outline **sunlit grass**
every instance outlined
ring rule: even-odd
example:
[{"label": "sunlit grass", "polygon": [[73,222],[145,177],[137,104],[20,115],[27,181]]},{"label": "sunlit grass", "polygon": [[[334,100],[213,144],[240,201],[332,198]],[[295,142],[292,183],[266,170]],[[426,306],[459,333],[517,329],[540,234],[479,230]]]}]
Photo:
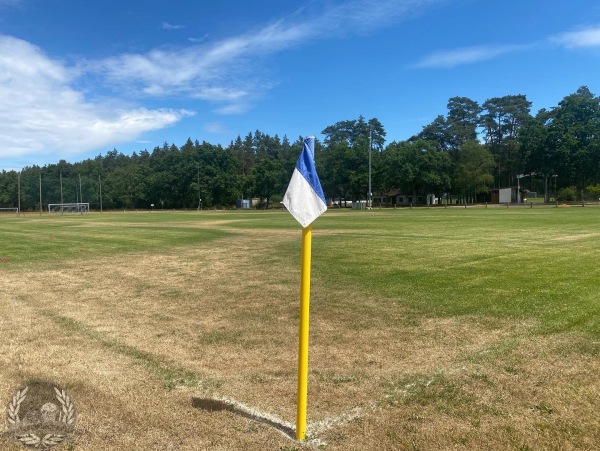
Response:
[{"label": "sunlit grass", "polygon": [[0,218],[0,257],[4,266],[41,261],[52,262],[74,259],[89,258],[129,252],[152,252],[182,246],[188,246],[223,237],[228,232],[215,228],[194,228],[185,226],[186,215],[177,217],[177,226],[171,226],[163,223],[164,217],[157,219],[157,215],[143,214],[106,214],[102,215],[97,214],[85,216],[43,217],[39,218],[32,215],[21,218]]},{"label": "sunlit grass", "polygon": [[[600,324],[594,317],[600,310],[600,301],[596,294],[600,285],[600,232],[596,232],[600,209],[587,208],[507,209],[418,209],[359,211],[330,211],[315,222],[313,237],[313,276],[340,287],[383,295],[391,301],[415,309],[423,315],[444,316],[479,314],[539,319],[541,330],[553,331],[574,329],[600,335]],[[267,212],[173,212],[93,214],[82,216],[0,217],[0,266],[5,267],[39,261],[53,262],[135,252],[149,253],[193,246],[252,230],[267,236],[272,230],[301,230],[290,215],[283,211]],[[296,265],[299,251],[299,239],[286,241],[275,253],[257,250],[255,264],[273,279],[278,264]]]},{"label": "sunlit grass", "polygon": [[[600,216],[600,210],[594,208],[533,210],[434,210],[408,211],[353,216],[346,218],[326,217],[318,226],[328,233],[315,232],[313,260],[315,274],[326,275],[329,282],[352,289],[383,294],[392,301],[416,309],[423,315],[448,316],[479,314],[539,320],[541,331],[578,330],[600,335],[600,324],[596,319],[600,306],[597,292],[600,285],[600,270],[596,263],[600,256],[600,233],[596,232],[596,224]],[[339,228],[337,222],[346,222]],[[351,225],[352,230],[343,230]]]},{"label": "sunlit grass", "polygon": [[[576,450],[598,441],[597,415],[599,336],[597,295],[600,273],[596,266],[600,251],[599,208],[442,208],[328,212],[313,223],[310,370],[310,421],[318,421],[362,409],[361,418],[318,434],[336,449],[445,449],[450,446],[477,449],[559,449],[568,440]],[[106,421],[118,424],[120,411],[130,407],[112,392],[116,388],[144,401],[134,409],[151,412],[155,395],[164,396],[166,405],[157,406],[154,429],[164,426],[165,436],[183,435],[179,413],[196,391],[233,398],[291,421],[294,414],[301,228],[287,212],[148,212],[55,216],[0,217],[0,253],[2,338],[8,345],[2,378],[15,386],[21,380],[10,368],[22,368],[26,377],[65,377],[86,410],[86,422],[96,425],[86,433],[97,446]],[[213,424],[202,431],[208,437],[227,435],[238,450],[248,435],[228,427],[222,416],[207,417]],[[148,433],[148,420],[144,418],[115,436],[119,442],[129,433],[139,440]],[[86,350],[71,359],[75,341]],[[130,385],[131,373],[137,374],[138,385]],[[147,390],[152,382],[163,389]],[[197,412],[186,413],[195,423]],[[44,358],[50,354],[62,364]],[[105,389],[104,399],[95,395]]]}]

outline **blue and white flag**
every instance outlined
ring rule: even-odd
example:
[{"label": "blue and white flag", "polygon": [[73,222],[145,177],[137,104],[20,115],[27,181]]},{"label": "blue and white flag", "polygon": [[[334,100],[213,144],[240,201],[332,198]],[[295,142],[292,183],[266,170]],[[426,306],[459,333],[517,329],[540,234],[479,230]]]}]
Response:
[{"label": "blue and white flag", "polygon": [[327,210],[325,198],[315,167],[314,156],[314,136],[309,136],[304,141],[303,148],[286,192],[284,196],[283,203],[288,210],[303,227],[307,227],[319,216]]}]

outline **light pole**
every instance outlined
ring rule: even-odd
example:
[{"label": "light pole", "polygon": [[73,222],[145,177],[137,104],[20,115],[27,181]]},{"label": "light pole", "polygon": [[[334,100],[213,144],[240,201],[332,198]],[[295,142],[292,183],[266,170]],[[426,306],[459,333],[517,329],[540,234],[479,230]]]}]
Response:
[{"label": "light pole", "polygon": [[520,179],[525,177],[525,175],[524,174],[520,174],[516,176],[518,182],[517,197],[517,204],[519,204],[521,203],[520,186]]},{"label": "light pole", "polygon": [[100,208],[100,212],[101,214],[103,209],[102,204],[102,189],[101,176],[99,173],[98,177],[99,187],[99,196]]},{"label": "light pole", "polygon": [[64,208],[63,193],[62,175],[62,171],[60,174],[60,184],[61,202],[61,215],[63,215],[64,214],[63,209]]},{"label": "light pole", "polygon": [[17,216],[20,216],[21,204],[21,185],[20,181],[21,171],[20,171],[17,173],[18,177],[18,201]]},{"label": "light pole", "polygon": [[368,172],[368,185],[367,208],[371,210],[372,204],[372,195],[371,178],[372,148],[372,129],[370,129],[369,140],[369,149]]},{"label": "light pole", "polygon": [[[531,176],[530,179],[530,190],[533,190],[533,176],[539,175],[535,172],[531,172],[530,175]],[[537,193],[537,188],[536,191]]]},{"label": "light pole", "polygon": [[198,196],[199,200],[198,207],[198,211],[202,210],[201,209],[201,200],[200,185],[200,181],[199,166],[198,166],[197,170],[197,174],[198,192]]},{"label": "light pole", "polygon": [[41,169],[40,167],[39,176],[39,195],[40,213],[40,217],[42,214],[42,182],[41,173]]}]

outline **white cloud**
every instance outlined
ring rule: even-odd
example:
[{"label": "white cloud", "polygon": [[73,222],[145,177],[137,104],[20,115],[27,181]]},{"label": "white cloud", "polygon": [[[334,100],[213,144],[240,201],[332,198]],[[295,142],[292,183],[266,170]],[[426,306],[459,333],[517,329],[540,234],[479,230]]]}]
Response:
[{"label": "white cloud", "polygon": [[551,38],[551,41],[570,49],[576,48],[593,47],[600,47],[600,26],[597,27],[593,27],[571,32],[566,32],[558,35]]},{"label": "white cloud", "polygon": [[208,39],[209,35],[208,33],[207,33],[202,36],[198,38],[199,37],[189,37],[188,40],[190,42],[196,44],[200,43]]},{"label": "white cloud", "polygon": [[545,40],[523,45],[505,45],[501,46],[487,45],[475,46],[449,50],[434,52],[426,56],[413,66],[417,68],[450,68],[462,65],[480,62],[493,59],[503,55],[521,51],[525,51],[547,47],[549,43],[557,44],[567,49],[600,47],[600,26],[581,29],[577,31],[565,32],[545,39]]},{"label": "white cloud", "polygon": [[421,59],[415,66],[417,68],[451,68],[462,65],[475,63],[493,59],[503,55],[519,51],[525,50],[531,47],[523,45],[507,45],[503,46],[476,46],[436,52],[430,54]]},{"label": "white cloud", "polygon": [[91,62],[90,69],[103,75],[111,84],[115,84],[130,92],[156,97],[169,96],[183,96],[197,98],[219,104],[214,111],[223,114],[234,114],[247,111],[251,104],[274,84],[265,80],[263,59],[275,53],[314,40],[342,34],[362,33],[385,26],[414,11],[442,0],[357,0],[339,3],[317,11],[304,8],[288,16],[242,34],[214,42],[203,42],[186,48],[168,49],[162,48],[143,53],[132,53],[119,55],[99,61]]},{"label": "white cloud", "polygon": [[143,132],[159,129],[174,123],[192,113],[182,110],[115,107],[102,103],[88,101],[82,93],[73,87],[80,73],[58,61],[50,59],[38,48],[24,41],[12,37],[0,36],[0,131],[0,157],[9,157],[45,154],[58,159],[134,139]]},{"label": "white cloud", "polygon": [[252,107],[247,103],[240,102],[238,103],[233,103],[225,105],[215,109],[214,112],[221,115],[237,115],[245,113],[249,111]]},{"label": "white cloud", "polygon": [[[0,157],[15,156],[52,155],[52,159],[64,158],[138,139],[144,132],[165,128],[194,113],[189,111],[164,108],[153,109],[127,106],[118,98],[141,99],[148,97],[163,99],[169,97],[194,98],[214,104],[214,112],[225,115],[240,114],[249,110],[254,102],[276,83],[268,79],[266,59],[276,53],[318,39],[363,33],[384,27],[424,7],[445,0],[355,0],[328,4],[324,8],[319,2],[310,2],[308,6],[280,19],[219,41],[209,42],[208,35],[184,48],[157,48],[147,52],[121,54],[100,60],[77,61],[74,67],[49,57],[39,48],[25,41],[0,34]],[[103,93],[102,88],[113,90],[115,98],[98,100]],[[168,30],[181,29],[181,25],[163,22],[161,28]],[[78,84],[88,85],[95,96],[93,101]],[[17,0],[0,0],[0,5],[17,4]]]},{"label": "white cloud", "polygon": [[22,0],[0,0],[0,7],[11,7],[16,6],[22,3]]},{"label": "white cloud", "polygon": [[168,30],[176,30],[183,29],[186,27],[182,25],[172,24],[168,22],[163,22],[161,25],[161,29]]},{"label": "white cloud", "polygon": [[341,31],[345,33],[366,32],[373,30],[383,28],[411,14],[419,12],[430,5],[441,3],[445,0],[357,0],[342,3],[326,10],[313,22],[318,29],[320,34],[331,34],[333,30]]},{"label": "white cloud", "polygon": [[212,134],[230,134],[231,132],[223,123],[219,122],[206,122],[203,127],[204,131],[205,131]]}]

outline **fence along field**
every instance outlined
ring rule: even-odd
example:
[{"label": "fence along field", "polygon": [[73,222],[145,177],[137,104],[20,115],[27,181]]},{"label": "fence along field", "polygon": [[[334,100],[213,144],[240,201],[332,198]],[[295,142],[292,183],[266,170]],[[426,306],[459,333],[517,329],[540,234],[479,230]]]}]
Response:
[{"label": "fence along field", "polygon": [[[212,412],[192,406],[194,397],[225,397],[294,425],[296,394],[299,245],[297,224],[286,212],[91,213],[87,215],[0,216],[0,342],[0,392],[8,396],[26,380],[54,380],[70,391],[79,409],[75,449],[309,449],[489,449],[596,449],[600,443],[600,337],[597,263],[600,251],[597,207],[539,209],[423,209],[358,212],[328,212],[314,224],[308,400],[308,442],[299,444],[269,425],[226,410]],[[21,448],[3,442],[7,450]]]}]

